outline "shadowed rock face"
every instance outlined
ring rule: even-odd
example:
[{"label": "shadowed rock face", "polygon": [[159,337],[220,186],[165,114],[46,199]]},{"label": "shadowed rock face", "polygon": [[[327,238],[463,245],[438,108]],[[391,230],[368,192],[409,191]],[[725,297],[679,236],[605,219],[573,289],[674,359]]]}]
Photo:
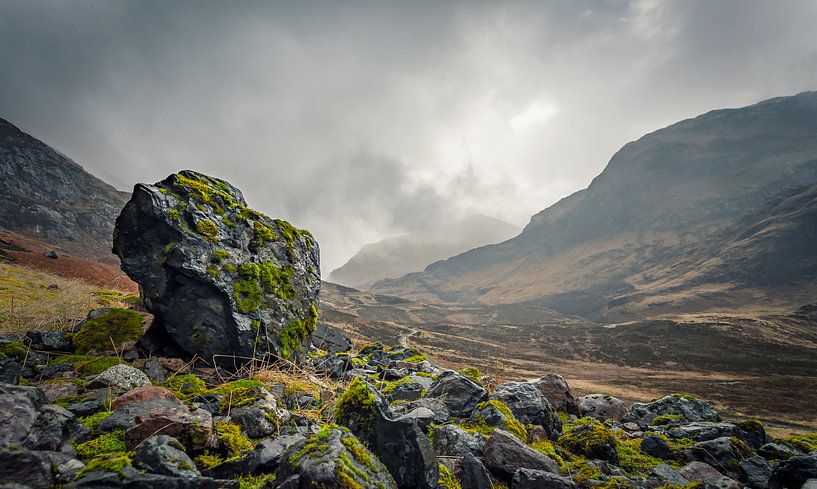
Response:
[{"label": "shadowed rock face", "polygon": [[309,232],[295,228],[285,221],[272,219],[248,207],[240,191],[226,182],[191,171],[181,171],[154,185],[138,184],[116,221],[113,252],[120,257],[122,269],[139,284],[143,301],[156,319],[141,343],[149,350],[199,357],[222,364],[242,363],[251,358],[262,358],[269,355],[297,359],[304,345],[309,345],[317,320],[317,303],[320,286],[318,245]]}]

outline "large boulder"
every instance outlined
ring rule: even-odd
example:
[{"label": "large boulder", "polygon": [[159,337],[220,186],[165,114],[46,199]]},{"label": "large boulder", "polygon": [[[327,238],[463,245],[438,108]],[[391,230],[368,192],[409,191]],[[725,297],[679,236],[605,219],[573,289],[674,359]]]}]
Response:
[{"label": "large boulder", "polygon": [[617,398],[603,394],[591,394],[577,399],[577,404],[581,415],[593,418],[602,421],[610,419],[617,421],[621,421],[623,417],[627,412],[627,404],[623,401]]},{"label": "large boulder", "polygon": [[545,471],[522,468],[515,472],[511,484],[511,489],[576,489],[576,484],[571,480]]},{"label": "large boulder", "polygon": [[623,421],[629,421],[645,423],[649,423],[659,416],[674,416],[681,420],[688,422],[710,421],[717,422],[722,419],[714,408],[706,402],[686,394],[671,394],[647,403],[634,403],[628,413],[623,417]]},{"label": "large boulder", "polygon": [[144,304],[156,317],[141,343],[146,349],[159,353],[193,356],[235,365],[236,359],[269,356],[297,359],[310,343],[317,321],[317,303],[320,284],[318,245],[309,232],[295,228],[283,220],[274,220],[248,207],[241,192],[227,182],[191,171],[183,171],[153,185],[139,183],[116,221],[113,249],[127,275],[139,284]]},{"label": "large boulder", "polygon": [[487,397],[487,391],[482,387],[471,380],[453,371],[446,371],[441,374],[428,390],[426,396],[428,398],[436,398],[441,399],[451,416],[462,417],[468,418],[476,405]]},{"label": "large boulder", "polygon": [[507,382],[496,387],[490,398],[504,403],[510,410],[516,419],[525,424],[540,425],[544,427],[548,437],[555,440],[561,434],[562,424],[558,414],[545,396],[538,387],[531,383],[525,382]]},{"label": "large boulder", "polygon": [[555,409],[564,411],[569,414],[580,415],[578,406],[566,381],[563,376],[553,373],[549,373],[537,379],[531,381],[548,400]]},{"label": "large boulder", "polygon": [[166,435],[157,435],[146,439],[135,448],[134,465],[138,468],[152,473],[174,477],[191,478],[199,477],[201,475],[185,451],[183,446],[174,438]]},{"label": "large boulder", "polygon": [[484,463],[493,473],[506,482],[510,482],[517,470],[525,468],[544,471],[559,475],[559,468],[555,461],[526,445],[516,437],[503,430],[497,429],[492,434],[484,448]]},{"label": "large boulder", "polygon": [[768,482],[769,489],[795,489],[802,486],[810,479],[817,479],[817,453],[813,453],[809,455],[791,457],[787,460],[783,461],[774,469]]}]

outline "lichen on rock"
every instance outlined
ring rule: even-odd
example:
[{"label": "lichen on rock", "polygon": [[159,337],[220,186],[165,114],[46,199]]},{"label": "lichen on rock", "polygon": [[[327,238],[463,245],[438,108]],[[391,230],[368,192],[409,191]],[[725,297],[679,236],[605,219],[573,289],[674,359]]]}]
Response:
[{"label": "lichen on rock", "polygon": [[138,184],[116,222],[113,251],[120,257],[123,270],[140,285],[142,301],[155,316],[153,325],[142,340],[142,346],[158,353],[173,354],[233,365],[255,358],[279,357],[295,360],[303,357],[304,344],[308,346],[317,323],[317,302],[320,285],[318,245],[310,233],[248,207],[241,192],[227,182],[192,171],[181,171],[153,185]]}]

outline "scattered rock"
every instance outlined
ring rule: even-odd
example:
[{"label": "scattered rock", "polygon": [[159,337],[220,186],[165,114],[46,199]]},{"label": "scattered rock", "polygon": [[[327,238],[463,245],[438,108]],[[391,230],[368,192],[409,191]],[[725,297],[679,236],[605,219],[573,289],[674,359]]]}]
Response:
[{"label": "scattered rock", "polygon": [[489,399],[502,401],[511,411],[516,419],[525,424],[540,425],[544,427],[549,438],[556,439],[561,434],[562,424],[556,411],[538,387],[531,383],[523,382],[509,382],[497,386]]},{"label": "scattered rock", "polygon": [[52,487],[54,476],[52,469],[51,460],[45,453],[21,449],[10,449],[2,448],[0,452],[0,482],[5,483],[13,483],[28,489],[48,489]]},{"label": "scattered rock", "polygon": [[720,486],[719,482],[723,479],[729,479],[711,466],[703,462],[698,461],[694,461],[687,464],[678,471],[687,481],[695,481]]},{"label": "scattered rock", "polygon": [[30,348],[37,350],[55,352],[72,352],[73,348],[70,334],[59,331],[28,331],[26,336],[30,343]]},{"label": "scattered rock", "polygon": [[476,383],[453,371],[446,371],[436,380],[428,390],[426,398],[437,398],[441,399],[450,415],[465,418],[469,417],[476,405],[487,397],[487,391]]},{"label": "scattered rock", "polygon": [[51,250],[47,250],[43,252],[43,254],[44,256],[51,259],[56,259],[58,258],[58,254],[55,251]]},{"label": "scattered rock", "polygon": [[626,403],[612,396],[600,394],[592,394],[578,398],[576,401],[582,416],[588,416],[601,421],[609,419],[617,421],[621,421],[628,409]]},{"label": "scattered rock", "polygon": [[152,400],[163,399],[173,401],[177,401],[175,394],[167,388],[151,385],[146,385],[129,390],[113,400],[110,406],[111,411],[115,411],[129,404],[143,402]]},{"label": "scattered rock", "polygon": [[125,435],[125,444],[128,449],[132,449],[151,436],[162,434],[171,436],[177,439],[189,450],[201,450],[214,446],[215,438],[212,415],[204,409],[197,409],[190,411],[183,407],[174,411],[150,411],[136,417],[136,425],[126,430]]},{"label": "scattered rock", "polygon": [[325,324],[326,323],[319,322],[312,338],[312,345],[318,348],[333,353],[346,352],[352,349],[352,341],[344,335],[343,332],[338,329]]},{"label": "scattered rock", "polygon": [[665,464],[660,464],[653,469],[651,473],[662,480],[667,482],[667,483],[679,486],[685,486],[690,482],[676,470]]},{"label": "scattered rock", "polygon": [[750,431],[745,430],[732,423],[718,422],[707,422],[693,422],[676,425],[668,429],[667,434],[675,439],[688,438],[698,442],[712,440],[717,438],[734,436],[748,444],[751,448],[756,449],[760,447],[765,441],[765,432],[761,424],[758,429]]},{"label": "scattered rock", "polygon": [[4,356],[0,356],[0,383],[15,385],[19,383],[22,369],[19,363],[12,358]]},{"label": "scattered rock", "polygon": [[640,447],[643,452],[657,458],[666,460],[674,458],[674,453],[672,449],[666,441],[660,437],[651,435],[647,435],[642,438]]},{"label": "scattered rock", "polygon": [[704,421],[720,422],[720,417],[711,405],[701,400],[685,394],[672,394],[648,403],[634,403],[630,410],[622,420],[627,421],[638,421],[649,423],[658,416],[678,416],[682,419],[689,422]]},{"label": "scattered rock", "polygon": [[773,470],[768,483],[769,489],[793,489],[798,488],[805,484],[808,479],[817,479],[817,453],[813,453],[809,455],[795,456],[783,461]]},{"label": "scattered rock", "polygon": [[510,481],[517,470],[526,468],[559,474],[559,469],[556,462],[537,451],[529,447],[514,436],[504,430],[496,429],[484,446],[484,464],[496,475],[503,480]]},{"label": "scattered rock", "polygon": [[144,371],[148,378],[153,382],[160,383],[164,383],[166,379],[166,371],[155,357],[152,356],[146,360],[144,366]]},{"label": "scattered rock", "polygon": [[579,415],[580,413],[578,405],[565,379],[560,375],[553,373],[548,373],[541,377],[530,382],[545,396],[545,397],[555,409],[567,412],[568,414]]},{"label": "scattered rock", "polygon": [[575,489],[576,485],[573,481],[550,472],[523,468],[516,471],[513,476],[511,483],[511,489]]},{"label": "scattered rock", "polygon": [[174,477],[187,478],[193,478],[201,475],[193,462],[186,453],[183,446],[174,438],[166,435],[157,435],[146,439],[134,449],[134,466],[152,473]]},{"label": "scattered rock", "polygon": [[88,383],[89,387],[109,387],[125,391],[137,387],[146,386],[151,385],[150,379],[141,371],[135,368],[125,364],[119,364],[111,367],[95,377]]},{"label": "scattered rock", "polygon": [[230,418],[232,422],[238,424],[247,436],[254,439],[258,439],[270,436],[277,432],[279,426],[289,421],[290,417],[289,411],[278,408],[276,400],[271,394],[267,393],[264,399],[259,400],[250,405],[232,409],[230,413]]},{"label": "scattered rock", "polygon": [[751,452],[745,444],[736,438],[730,437],[722,437],[715,439],[697,443],[689,449],[685,450],[689,457],[706,463],[716,468],[720,468],[722,472],[732,476],[737,476],[737,469],[739,462],[746,458],[751,457]]},{"label": "scattered rock", "polygon": [[758,454],[768,460],[785,460],[798,454],[789,446],[779,443],[768,443],[758,448]]},{"label": "scattered rock", "polygon": [[277,469],[284,453],[292,446],[306,441],[306,436],[299,434],[285,435],[274,438],[269,438],[258,443],[253,450],[243,459],[224,463],[213,469],[213,475],[220,478],[232,478],[239,474],[248,474],[255,475],[269,473],[274,473]]},{"label": "scattered rock", "polygon": [[759,456],[755,456],[743,461],[739,464],[742,475],[741,480],[745,481],[747,486],[753,489],[767,489],[769,480],[772,473],[772,469],[768,462],[763,458]]},{"label": "scattered rock", "polygon": [[268,353],[275,357],[300,358],[317,325],[317,303],[320,286],[319,246],[309,232],[295,228],[285,221],[272,219],[248,207],[241,192],[227,182],[192,171],[183,171],[153,185],[137,184],[130,199],[116,220],[113,248],[126,274],[141,286],[145,306],[157,317],[141,344],[155,349],[180,352],[184,355],[212,359],[233,367],[237,358],[263,357]]},{"label": "scattered rock", "polygon": [[76,396],[79,392],[79,388],[77,384],[72,382],[48,382],[39,385],[38,387],[42,390],[48,400],[48,402],[53,403],[62,398],[67,398]]},{"label": "scattered rock", "polygon": [[470,453],[465,453],[462,458],[460,465],[460,471],[459,476],[462,488],[475,489],[492,489],[494,485],[491,480],[490,473],[480,460]]},{"label": "scattered rock", "polygon": [[433,447],[436,453],[441,456],[451,456],[462,457],[467,454],[471,454],[482,457],[483,453],[483,447],[487,441],[487,437],[479,433],[470,433],[458,426],[449,424],[433,428]]}]

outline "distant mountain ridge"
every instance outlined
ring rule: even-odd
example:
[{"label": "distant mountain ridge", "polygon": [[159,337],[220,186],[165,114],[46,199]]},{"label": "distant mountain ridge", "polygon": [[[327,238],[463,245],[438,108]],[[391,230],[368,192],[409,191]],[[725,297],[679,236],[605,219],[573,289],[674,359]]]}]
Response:
[{"label": "distant mountain ridge", "polygon": [[130,194],[119,191],[87,172],[78,164],[41,141],[31,136],[4,119],[0,119],[0,227],[61,247],[72,253],[98,261],[116,264],[117,260],[111,255],[110,248],[114,219]]},{"label": "distant mountain ridge", "polygon": [[431,263],[442,260],[479,246],[501,242],[515,235],[521,230],[517,227],[504,221],[483,215],[473,215],[464,219],[443,225],[421,233],[417,232],[411,234],[391,237],[364,246],[347,263],[331,272],[328,280],[341,284],[364,290],[369,288],[373,283],[386,278],[396,278],[412,272],[420,272]]},{"label": "distant mountain ridge", "polygon": [[817,92],[807,92],[789,97],[780,97],[739,109],[716,110],[654,132],[624,146],[591,185],[535,215],[519,236],[496,245],[479,248],[430,266],[423,272],[374,284],[374,292],[428,300],[494,303],[538,301],[560,311],[600,319],[629,319],[655,314],[728,307],[789,305],[813,301],[817,287],[817,200]]}]

